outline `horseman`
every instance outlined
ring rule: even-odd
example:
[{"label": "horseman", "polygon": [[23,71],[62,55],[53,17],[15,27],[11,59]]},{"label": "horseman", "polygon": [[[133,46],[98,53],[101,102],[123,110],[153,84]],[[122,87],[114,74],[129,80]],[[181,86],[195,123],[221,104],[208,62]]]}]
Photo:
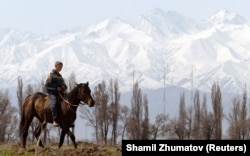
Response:
[{"label": "horseman", "polygon": [[64,92],[67,88],[67,87],[63,78],[59,71],[61,71],[63,67],[63,63],[60,61],[56,61],[54,67],[54,68],[47,76],[47,77],[45,81],[45,87],[48,94],[51,102],[50,107],[51,113],[52,111],[53,121],[53,125],[56,127],[60,126],[59,125],[57,119],[58,121],[58,109],[59,103],[57,102],[58,96],[60,92]]}]

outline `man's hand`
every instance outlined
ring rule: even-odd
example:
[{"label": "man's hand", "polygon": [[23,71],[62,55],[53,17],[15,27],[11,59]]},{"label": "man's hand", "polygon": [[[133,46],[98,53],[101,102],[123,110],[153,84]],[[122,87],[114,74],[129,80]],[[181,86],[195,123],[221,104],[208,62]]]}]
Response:
[{"label": "man's hand", "polygon": [[64,91],[61,87],[57,87],[57,91],[60,92]]},{"label": "man's hand", "polygon": [[63,84],[61,87],[61,88],[63,91],[67,89],[66,88]]}]

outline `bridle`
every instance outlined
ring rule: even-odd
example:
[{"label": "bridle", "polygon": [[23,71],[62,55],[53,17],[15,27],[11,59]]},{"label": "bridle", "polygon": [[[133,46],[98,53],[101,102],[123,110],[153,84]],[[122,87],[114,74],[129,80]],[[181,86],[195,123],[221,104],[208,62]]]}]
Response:
[{"label": "bridle", "polygon": [[77,113],[76,112],[72,107],[78,107],[80,105],[87,105],[85,102],[81,101],[80,102],[77,106],[77,104],[73,104],[68,101],[68,100],[64,98],[60,92],[58,93],[60,97],[67,105],[68,109],[72,111],[73,113]]}]

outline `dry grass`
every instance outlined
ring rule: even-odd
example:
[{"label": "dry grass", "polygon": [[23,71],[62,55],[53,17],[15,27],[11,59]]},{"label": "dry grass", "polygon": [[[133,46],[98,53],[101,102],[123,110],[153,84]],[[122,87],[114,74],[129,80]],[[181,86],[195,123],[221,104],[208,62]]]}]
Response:
[{"label": "dry grass", "polygon": [[116,147],[112,146],[97,145],[92,143],[84,142],[78,142],[77,144],[78,146],[76,150],[73,145],[73,144],[66,145],[64,144],[59,150],[58,148],[58,144],[53,144],[45,145],[45,148],[38,147],[34,144],[28,144],[26,149],[22,148],[20,144],[21,143],[1,144],[0,147],[0,156],[120,156],[122,155],[121,151],[121,147],[119,146]]}]

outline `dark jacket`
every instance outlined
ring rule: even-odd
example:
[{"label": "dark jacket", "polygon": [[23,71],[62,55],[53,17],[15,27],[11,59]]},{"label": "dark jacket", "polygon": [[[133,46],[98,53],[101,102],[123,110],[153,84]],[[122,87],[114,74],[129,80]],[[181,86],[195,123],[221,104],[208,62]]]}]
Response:
[{"label": "dark jacket", "polygon": [[60,87],[62,88],[64,86],[65,89],[67,89],[67,87],[61,74],[54,70],[52,70],[48,75],[45,81],[45,87],[48,94],[51,94],[58,95],[58,93],[57,88]]}]

